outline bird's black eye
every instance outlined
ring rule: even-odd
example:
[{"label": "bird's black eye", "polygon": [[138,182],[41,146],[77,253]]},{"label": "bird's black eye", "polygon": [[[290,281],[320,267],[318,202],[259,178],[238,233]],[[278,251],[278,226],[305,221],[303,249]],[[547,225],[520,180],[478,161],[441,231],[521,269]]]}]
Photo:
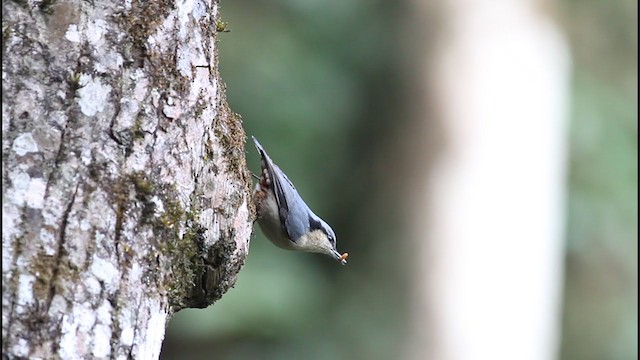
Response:
[{"label": "bird's black eye", "polygon": [[328,239],[333,246],[337,245],[336,244],[336,241],[334,236],[331,231],[327,231],[327,229],[324,229],[324,231],[326,234]]}]

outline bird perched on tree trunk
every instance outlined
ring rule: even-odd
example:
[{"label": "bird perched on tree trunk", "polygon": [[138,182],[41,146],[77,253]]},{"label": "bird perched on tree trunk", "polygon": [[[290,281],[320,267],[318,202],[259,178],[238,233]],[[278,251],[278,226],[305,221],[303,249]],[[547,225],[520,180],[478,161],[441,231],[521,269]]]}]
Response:
[{"label": "bird perched on tree trunk", "polygon": [[261,173],[255,188],[253,198],[257,211],[257,220],[260,227],[266,237],[277,246],[284,249],[326,254],[345,265],[348,253],[341,254],[336,250],[336,235],[330,226],[313,212],[298,193],[293,184],[279,167],[274,163],[255,137],[252,138],[261,157]]}]

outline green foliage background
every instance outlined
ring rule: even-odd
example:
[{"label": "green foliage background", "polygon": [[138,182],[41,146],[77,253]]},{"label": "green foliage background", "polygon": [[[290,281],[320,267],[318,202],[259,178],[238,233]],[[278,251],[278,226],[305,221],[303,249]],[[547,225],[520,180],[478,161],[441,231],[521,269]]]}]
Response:
[{"label": "green foliage background", "polygon": [[[338,236],[338,249],[352,254],[345,269],[326,257],[282,251],[271,244],[256,229],[247,261],[235,287],[214,306],[201,310],[183,310],[171,320],[161,358],[169,359],[392,359],[401,354],[408,321],[406,265],[402,260],[407,250],[398,223],[394,190],[380,175],[393,166],[382,161],[379,139],[404,124],[401,116],[403,84],[402,34],[399,30],[405,16],[404,2],[376,0],[260,0],[222,2],[222,15],[232,32],[219,35],[221,69],[232,109],[242,115],[247,134],[256,136],[297,186],[309,204],[334,227]],[[559,0],[556,19],[570,38],[573,59],[572,110],[568,188],[566,269],[561,354],[561,359],[637,359],[637,1]],[[248,143],[249,166],[256,172],[259,167],[257,154]]]}]

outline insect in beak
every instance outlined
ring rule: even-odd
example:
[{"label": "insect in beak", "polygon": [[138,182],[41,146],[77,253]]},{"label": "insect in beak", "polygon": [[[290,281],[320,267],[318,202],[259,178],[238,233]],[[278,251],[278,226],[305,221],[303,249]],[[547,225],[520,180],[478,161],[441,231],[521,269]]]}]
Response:
[{"label": "insect in beak", "polygon": [[342,265],[346,265],[347,263],[346,259],[348,258],[348,253],[346,253],[346,252],[341,255],[340,255],[336,251],[336,255],[338,255],[339,255],[338,258],[337,259]]}]

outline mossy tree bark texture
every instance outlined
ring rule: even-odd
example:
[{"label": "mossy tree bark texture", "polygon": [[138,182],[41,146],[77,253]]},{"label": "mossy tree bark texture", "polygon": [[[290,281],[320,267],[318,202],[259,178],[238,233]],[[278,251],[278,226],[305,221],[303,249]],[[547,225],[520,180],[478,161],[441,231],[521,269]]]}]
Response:
[{"label": "mossy tree bark texture", "polygon": [[3,1],[2,118],[3,183],[2,260],[2,357],[82,359],[87,358],[158,358],[167,322],[171,315],[184,307],[205,307],[217,300],[233,285],[247,253],[252,228],[251,181],[244,158],[245,137],[240,118],[228,109],[218,71],[216,39],[219,20],[218,5],[214,0],[155,1],[18,0]]}]

